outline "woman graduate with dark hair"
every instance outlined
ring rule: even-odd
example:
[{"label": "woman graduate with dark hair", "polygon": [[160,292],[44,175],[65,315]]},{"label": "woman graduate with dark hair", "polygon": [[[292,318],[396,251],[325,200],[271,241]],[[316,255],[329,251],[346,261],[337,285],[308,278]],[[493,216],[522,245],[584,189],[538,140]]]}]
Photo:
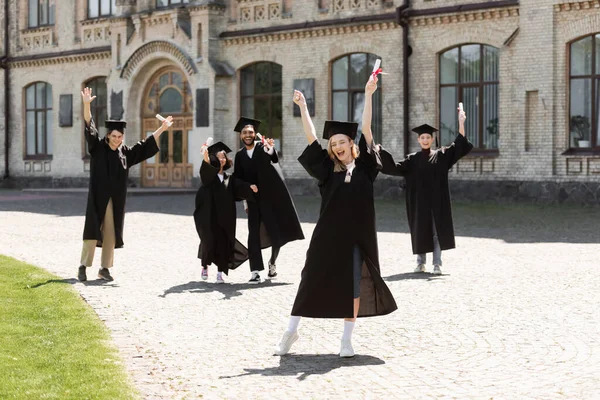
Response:
[{"label": "woman graduate with dark hair", "polygon": [[[353,357],[354,353],[351,342],[351,335],[357,317],[384,315],[393,312],[397,307],[393,297],[380,275],[373,191],[373,183],[377,176],[380,163],[374,147],[370,123],[370,105],[368,114],[364,114],[363,134],[357,147],[355,141],[358,124],[349,122],[326,121],[322,138],[328,139],[328,149],[323,149],[317,139],[314,126],[310,118],[305,98],[301,92],[294,91],[294,101],[300,108],[304,130],[309,144],[298,160],[309,174],[317,179],[322,199],[320,213],[309,247],[299,287],[292,310],[288,328],[275,350],[276,355],[285,355],[298,338],[297,328],[301,317],[328,318],[344,318],[344,332],[339,353],[341,357]],[[370,80],[365,89],[367,102],[377,87],[376,80]]]},{"label": "woman graduate with dark hair", "polygon": [[253,201],[253,193],[258,191],[257,187],[239,180],[224,172],[232,166],[232,160],[226,155],[232,150],[222,142],[218,142],[208,147],[203,146],[204,159],[200,169],[200,177],[202,185],[198,190],[195,200],[194,222],[201,241],[199,248],[198,257],[202,263],[203,268],[201,277],[205,281],[208,277],[208,266],[212,263],[217,265],[218,271],[216,279],[216,283],[224,283],[222,273],[228,274],[228,270],[236,268],[248,259],[248,249],[235,239],[236,225],[236,199],[244,199],[248,201]]}]

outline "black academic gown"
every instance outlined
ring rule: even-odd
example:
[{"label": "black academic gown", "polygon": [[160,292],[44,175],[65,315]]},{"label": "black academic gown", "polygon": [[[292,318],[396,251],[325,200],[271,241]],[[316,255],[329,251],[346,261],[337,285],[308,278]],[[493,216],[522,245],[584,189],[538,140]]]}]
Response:
[{"label": "black academic gown", "polygon": [[115,248],[123,248],[123,229],[129,168],[155,155],[159,150],[154,135],[138,142],[132,147],[122,145],[118,150],[112,150],[104,138],[99,138],[98,132],[92,119],[89,129],[86,125],[84,134],[88,145],[88,150],[91,157],[90,166],[90,180],[83,240],[97,240],[97,246],[102,247],[102,238],[101,227],[109,200],[112,199],[115,233]]},{"label": "black academic gown", "polygon": [[406,183],[406,207],[409,226],[411,234],[412,248],[414,254],[421,254],[433,252],[433,219],[434,219],[441,250],[445,250],[455,248],[455,241],[448,181],[448,171],[458,160],[469,153],[473,146],[465,137],[459,134],[451,145],[435,151],[435,162],[429,162],[429,151],[420,151],[409,155],[402,161],[395,163],[390,153],[384,150],[380,151],[383,167],[381,173],[398,176],[404,176]]},{"label": "black academic gown", "polygon": [[351,183],[344,182],[346,172],[333,172],[334,164],[317,140],[308,146],[298,160],[309,174],[317,179],[322,199],[319,217],[307,253],[306,261],[301,276],[301,280],[291,314],[297,316],[324,318],[353,318],[354,311],[353,292],[353,247],[359,245],[364,260],[360,288],[360,305],[358,317],[364,317],[388,314],[397,309],[393,296],[380,275],[373,189],[373,183],[378,173],[379,162],[377,153],[373,150],[367,153],[367,146],[363,136],[359,142],[360,154],[352,174]]},{"label": "black academic gown", "polygon": [[262,225],[260,231],[260,242],[263,249],[272,246],[281,247],[291,241],[304,239],[304,237],[294,204],[282,177],[271,163],[278,163],[278,157],[276,149],[271,156],[265,152],[262,144],[256,143],[251,159],[244,147],[236,153],[234,166],[235,166],[234,176],[238,179],[258,186],[259,191],[255,196],[256,205],[260,211]]},{"label": "black academic gown", "polygon": [[202,260],[202,265],[207,266],[212,263],[217,265],[218,270],[227,274],[230,269],[235,269],[248,259],[248,249],[235,239],[236,225],[236,198],[242,198],[250,201],[254,201],[250,185],[237,179],[233,176],[229,176],[227,186],[218,177],[219,168],[203,161],[200,170],[200,175],[202,186],[198,189],[195,200],[194,222],[200,239],[198,258]]}]

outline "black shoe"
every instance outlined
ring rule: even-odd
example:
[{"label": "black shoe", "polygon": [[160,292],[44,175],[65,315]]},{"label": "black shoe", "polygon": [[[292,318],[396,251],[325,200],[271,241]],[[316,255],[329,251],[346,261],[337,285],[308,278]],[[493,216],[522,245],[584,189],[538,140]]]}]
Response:
[{"label": "black shoe", "polygon": [[261,278],[258,272],[252,272],[252,274],[251,278],[248,283],[251,284],[257,284],[261,283]]},{"label": "black shoe", "polygon": [[114,280],[109,271],[107,268],[101,268],[98,273],[98,278],[104,280],[108,281],[112,281]]},{"label": "black shoe", "polygon": [[270,261],[268,265],[269,269],[268,276],[269,278],[273,278],[277,277],[276,266],[275,264],[271,264]]},{"label": "black shoe", "polygon": [[80,282],[84,282],[87,281],[86,271],[86,267],[87,266],[81,265],[78,270],[78,276],[77,274],[78,279]]}]

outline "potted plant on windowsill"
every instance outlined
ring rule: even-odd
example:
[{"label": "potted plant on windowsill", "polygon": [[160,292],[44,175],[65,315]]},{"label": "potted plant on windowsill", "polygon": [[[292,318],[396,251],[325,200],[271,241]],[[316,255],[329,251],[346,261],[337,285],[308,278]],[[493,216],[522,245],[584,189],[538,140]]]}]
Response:
[{"label": "potted plant on windowsill", "polygon": [[587,116],[576,115],[571,117],[570,121],[571,133],[573,138],[577,139],[578,147],[582,148],[586,148],[590,147],[590,140],[584,140],[585,134],[589,132],[590,126],[590,122]]}]

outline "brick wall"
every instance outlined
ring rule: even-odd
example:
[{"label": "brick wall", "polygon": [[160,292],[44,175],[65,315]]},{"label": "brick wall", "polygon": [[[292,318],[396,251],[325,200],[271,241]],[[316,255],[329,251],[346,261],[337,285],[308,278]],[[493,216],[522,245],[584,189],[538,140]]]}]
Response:
[{"label": "brick wall", "polygon": [[[81,108],[79,93],[82,83],[94,76],[108,76],[109,93],[123,91],[128,143],[134,143],[141,135],[140,106],[148,80],[159,69],[168,65],[178,66],[185,74],[193,90],[208,87],[210,95],[210,128],[193,128],[190,155],[209,135],[237,147],[237,136],[232,129],[239,115],[239,70],[253,62],[270,61],[282,65],[283,129],[283,168],[288,179],[306,179],[306,174],[296,160],[306,145],[300,118],[294,117],[291,96],[294,79],[315,78],[316,114],[313,119],[318,135],[331,114],[330,67],[332,61],[343,55],[356,52],[374,53],[382,58],[385,71],[382,88],[383,144],[400,158],[403,150],[402,29],[392,21],[365,23],[219,39],[220,32],[394,12],[402,2],[365,1],[352,4],[350,0],[311,2],[281,2],[279,11],[271,10],[265,17],[242,20],[239,9],[189,6],[190,36],[177,25],[178,9],[153,10],[152,0],[138,1],[131,19],[121,18],[86,20],[86,2],[80,0],[67,5],[57,5],[56,26],[43,29],[27,29],[26,0],[11,2],[11,19],[19,23],[12,26],[14,56],[52,53],[111,45],[110,57],[73,57],[52,61],[21,63],[11,68],[11,174],[21,177],[77,178],[86,176],[85,164],[81,159]],[[469,182],[600,182],[600,157],[589,155],[563,156],[568,147],[568,43],[578,38],[600,31],[600,10],[588,2],[521,0],[519,6],[456,14],[416,17],[410,21],[410,120],[411,127],[424,123],[437,125],[439,118],[438,55],[446,49],[466,43],[481,43],[499,48],[499,154],[491,157],[471,156],[460,162],[452,172],[453,179]],[[54,123],[54,156],[49,166],[34,167],[23,160],[24,135],[22,101],[24,86],[39,79],[52,84],[56,116],[60,94],[73,94],[73,128],[60,128]],[[480,3],[481,0],[444,1],[421,0],[411,2],[413,9]],[[141,47],[152,40],[173,44],[178,50],[139,54]],[[233,76],[216,76],[210,61],[222,62],[236,70]],[[418,148],[415,135],[409,136],[411,152]],[[50,31],[51,42],[43,41]],[[3,121],[0,117],[0,136]]]}]

